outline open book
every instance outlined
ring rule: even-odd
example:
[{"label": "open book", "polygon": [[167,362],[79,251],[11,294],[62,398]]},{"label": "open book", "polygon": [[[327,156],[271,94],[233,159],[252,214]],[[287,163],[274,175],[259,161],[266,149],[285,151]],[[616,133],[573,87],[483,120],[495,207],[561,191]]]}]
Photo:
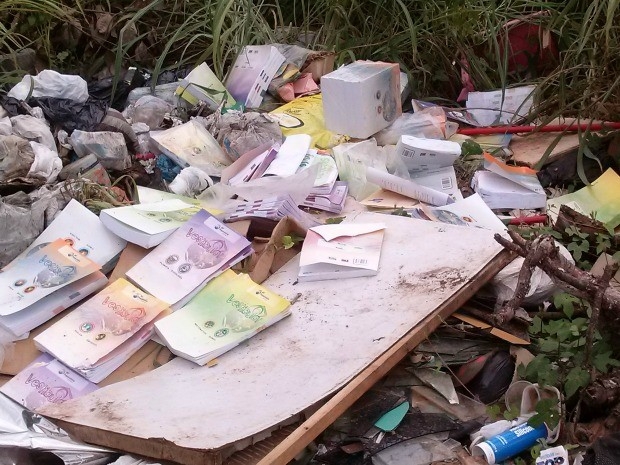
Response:
[{"label": "open book", "polygon": [[157,333],[173,353],[201,365],[205,364],[290,314],[290,302],[253,281],[245,274],[237,274],[230,269],[208,283],[186,306],[174,313],[159,320],[155,325]]}]

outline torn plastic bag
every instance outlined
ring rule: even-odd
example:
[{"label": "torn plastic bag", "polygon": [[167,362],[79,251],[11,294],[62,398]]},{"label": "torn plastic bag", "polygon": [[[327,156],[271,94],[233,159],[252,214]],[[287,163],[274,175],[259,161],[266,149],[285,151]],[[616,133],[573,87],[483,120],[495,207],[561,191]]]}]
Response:
[{"label": "torn plastic bag", "polygon": [[497,351],[487,356],[482,356],[468,364],[473,364],[478,363],[478,359],[482,359],[484,363],[477,375],[470,381],[464,384],[468,391],[475,395],[475,398],[481,402],[488,405],[499,400],[509,387],[512,381],[515,369],[515,362],[509,352],[505,351]]},{"label": "torn plastic bag", "polygon": [[11,118],[11,122],[13,127],[13,133],[30,141],[35,141],[40,143],[52,150],[57,152],[55,140],[46,121],[29,115],[19,115]]},{"label": "torn plastic bag", "polygon": [[164,100],[155,96],[149,95],[145,95],[140,98],[133,104],[128,105],[126,109],[122,113],[123,117],[132,122],[130,123],[145,123],[152,129],[160,128],[167,113],[170,113],[174,107]]},{"label": "torn plastic bag", "polygon": [[12,125],[9,116],[5,116],[0,119],[0,135],[11,135],[12,133]]},{"label": "torn plastic bag", "polygon": [[[311,165],[310,167],[294,175],[286,177],[274,176],[264,177],[233,186],[222,183],[218,183],[204,191],[198,198],[205,201],[215,208],[226,211],[245,201],[251,201],[289,194],[297,205],[301,205],[312,189],[318,173],[318,165]],[[230,200],[235,195],[241,199]]]},{"label": "torn plastic bag", "polygon": [[34,200],[28,195],[22,192],[0,198],[0,268],[3,267],[16,257],[32,243],[44,229],[44,217],[45,211],[50,201],[48,197],[38,200]]},{"label": "torn plastic bag", "polygon": [[359,201],[367,197],[377,190],[378,186],[368,183],[366,177],[366,169],[370,167],[396,175],[405,179],[410,179],[409,173],[403,162],[396,154],[395,146],[391,145],[383,147],[377,146],[376,139],[372,138],[361,142],[341,144],[333,148],[334,157],[337,165],[340,179],[347,182],[349,187],[349,194]]},{"label": "torn plastic bag", "polygon": [[78,75],[64,75],[52,70],[42,70],[37,76],[25,75],[20,83],[16,85],[8,92],[8,96],[21,100],[25,100],[30,96],[35,97],[46,97],[63,98],[79,102],[84,102],[89,98],[88,89],[86,81]]},{"label": "torn plastic bag", "polygon": [[137,457],[129,455],[125,455],[120,457],[109,465],[162,465],[158,462],[153,462],[147,459],[144,459]]},{"label": "torn plastic bag", "polygon": [[96,131],[108,131],[121,133],[124,137],[126,145],[131,151],[136,152],[139,150],[139,144],[137,136],[131,126],[120,112],[114,109],[108,109],[107,113],[101,123],[96,127]]},{"label": "torn plastic bag", "polygon": [[202,192],[206,189],[214,184],[213,180],[208,175],[198,168],[190,167],[185,168],[177,175],[169,186],[170,189],[173,193],[189,197],[194,197]]},{"label": "torn plastic bag", "polygon": [[451,124],[447,124],[445,113],[440,107],[431,107],[415,113],[404,113],[389,126],[374,135],[378,145],[396,145],[402,135],[407,135],[430,139],[447,139],[455,132],[455,128]]},{"label": "torn plastic bag", "polygon": [[108,169],[121,171],[131,167],[131,159],[126,146],[124,137],[121,133],[105,131],[103,132],[87,132],[75,130],[69,139],[78,157],[83,157],[91,153],[95,154],[103,167]]},{"label": "torn plastic bag", "polygon": [[73,441],[65,432],[42,417],[22,407],[0,393],[0,456],[5,448],[11,450],[18,449],[47,451],[58,457],[67,465],[101,465],[109,463],[116,455],[113,451],[106,449]]},{"label": "torn plastic bag", "polygon": [[131,80],[129,83],[127,73],[124,80],[118,80],[114,93],[114,99],[111,101],[114,77],[111,77],[88,83],[88,91],[91,96],[108,104],[113,108],[119,111],[123,110],[129,95],[132,90],[140,86],[144,85],[145,81],[144,77],[142,73],[135,70],[131,75]]},{"label": "torn plastic bag", "polygon": [[63,166],[62,161],[56,152],[51,150],[47,147],[37,142],[31,141],[30,145],[34,153],[34,160],[26,177],[42,179],[48,184],[55,182]]},{"label": "torn plastic bag", "polygon": [[76,102],[68,99],[50,98],[36,98],[28,101],[31,106],[37,106],[41,108],[47,120],[70,133],[75,130],[94,131],[105,116],[109,105],[104,101],[91,98],[84,102]]},{"label": "torn plastic bag", "polygon": [[27,140],[14,135],[0,136],[0,182],[9,180],[20,177],[26,177],[35,159],[34,151]]},{"label": "torn plastic bag", "polygon": [[[491,297],[495,299],[498,304],[502,304],[513,297],[517,286],[519,274],[524,262],[524,258],[518,257],[503,269],[485,286],[477,293],[482,297]],[[548,275],[538,267],[533,269],[529,289],[523,301],[523,304],[532,306],[541,304],[558,291],[558,288]],[[555,246],[559,248],[560,254],[574,265],[574,261],[570,253],[564,246],[555,241]]]},{"label": "torn plastic bag", "polygon": [[243,113],[235,111],[230,111],[224,114],[217,112],[206,118],[196,118],[214,137],[220,145],[234,161],[242,155],[264,144],[282,143],[282,132],[277,121],[264,114],[253,112]]},{"label": "torn plastic bag", "polygon": [[159,98],[176,107],[179,102],[179,97],[174,94],[178,87],[178,81],[165,84],[157,85],[152,91],[150,87],[139,87],[132,90],[127,97],[127,105],[135,103],[143,96],[151,95]]}]

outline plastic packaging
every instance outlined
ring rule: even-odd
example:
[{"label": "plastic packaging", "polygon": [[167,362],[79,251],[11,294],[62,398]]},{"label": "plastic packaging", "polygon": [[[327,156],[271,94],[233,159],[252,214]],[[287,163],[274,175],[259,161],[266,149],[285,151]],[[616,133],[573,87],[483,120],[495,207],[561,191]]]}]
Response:
[{"label": "plastic packaging", "polygon": [[222,115],[216,112],[207,118],[196,118],[196,121],[201,122],[234,161],[242,155],[262,145],[282,142],[282,132],[277,122],[267,115],[254,112],[242,113],[235,111],[230,111]]},{"label": "plastic packaging", "polygon": [[349,194],[359,201],[371,195],[378,187],[367,182],[366,173],[368,167],[388,172],[404,179],[410,179],[409,173],[403,162],[396,154],[395,146],[379,147],[374,139],[369,139],[361,142],[341,144],[333,148],[334,157],[337,165],[340,179],[347,182],[349,187]]},{"label": "plastic packaging", "polygon": [[71,132],[75,130],[92,131],[96,129],[98,125],[105,117],[108,106],[107,102],[95,99],[89,99],[85,102],[78,102],[67,99],[41,97],[36,99],[31,99],[30,104],[37,105],[43,112],[46,119],[52,123],[61,127],[66,131]]},{"label": "plastic packaging", "polygon": [[0,136],[0,182],[10,180],[19,177],[26,177],[35,159],[35,155],[28,141],[20,137],[12,135]]},{"label": "plastic packaging", "polygon": [[11,135],[12,133],[12,125],[9,116],[5,116],[0,119],[0,135]]},{"label": "plastic packaging", "polygon": [[21,100],[25,100],[30,95],[32,97],[49,97],[69,99],[78,102],[84,102],[89,98],[87,82],[79,76],[73,75],[64,75],[52,70],[45,70],[40,72],[37,76],[25,75],[20,83],[14,86],[8,93],[8,97],[12,97]]},{"label": "plastic packaging", "polygon": [[506,431],[487,440],[473,446],[471,450],[473,456],[485,457],[489,465],[500,463],[507,459],[515,456],[534,445],[538,440],[547,437],[547,428],[544,424],[535,428],[526,423],[514,427]]},{"label": "plastic packaging", "polygon": [[163,99],[152,95],[146,95],[141,97],[133,104],[128,105],[126,109],[122,113],[124,117],[132,123],[144,123],[148,125],[150,129],[155,129],[160,128],[166,114],[171,112],[174,107]]},{"label": "plastic packaging", "polygon": [[325,126],[323,115],[323,103],[321,94],[317,94],[309,96],[298,98],[289,103],[284,105],[269,113],[273,117],[278,121],[283,135],[286,136],[297,134],[309,134],[312,138],[311,147],[323,149],[329,149],[348,140],[346,136],[337,134],[328,130]]},{"label": "plastic packaging", "polygon": [[169,186],[170,190],[176,194],[190,197],[194,197],[202,192],[206,189],[214,184],[213,180],[208,175],[198,168],[188,167],[185,168],[177,175]]},{"label": "plastic packaging", "polygon": [[[510,300],[514,295],[516,288],[520,271],[524,261],[523,257],[518,257],[500,271],[488,284],[479,291],[479,294],[483,296],[492,296],[500,303]],[[558,288],[548,275],[537,266],[532,272],[530,280],[530,287],[523,301],[524,305],[539,305],[549,298],[558,291]],[[562,245],[557,242],[554,245],[559,248],[559,253],[572,263],[575,263],[569,251]]]},{"label": "plastic packaging", "polygon": [[47,183],[51,183],[55,182],[62,168],[62,162],[57,152],[51,150],[47,147],[37,142],[31,141],[30,145],[34,153],[34,161],[31,166],[27,176],[31,178],[38,178],[42,179]]},{"label": "plastic packaging", "polygon": [[379,145],[388,145],[397,144],[401,135],[407,135],[430,139],[446,139],[452,135],[447,133],[445,112],[439,107],[431,107],[415,113],[404,113],[389,126],[374,135]]},{"label": "plastic packaging", "polygon": [[157,85],[152,92],[150,87],[139,87],[131,90],[127,98],[127,105],[134,104],[143,96],[151,95],[161,99],[173,106],[177,106],[179,99],[175,94],[175,92],[179,84],[175,81],[170,83]]},{"label": "plastic packaging", "polygon": [[19,115],[11,118],[11,122],[13,127],[13,133],[30,141],[35,141],[47,146],[50,150],[57,151],[57,150],[54,138],[46,121],[45,120],[26,115]]},{"label": "plastic packaging", "polygon": [[91,153],[95,154],[100,162],[105,168],[120,171],[131,167],[131,159],[128,152],[123,135],[115,132],[94,132],[74,131],[70,138],[70,141],[76,153],[79,157],[83,157]]}]

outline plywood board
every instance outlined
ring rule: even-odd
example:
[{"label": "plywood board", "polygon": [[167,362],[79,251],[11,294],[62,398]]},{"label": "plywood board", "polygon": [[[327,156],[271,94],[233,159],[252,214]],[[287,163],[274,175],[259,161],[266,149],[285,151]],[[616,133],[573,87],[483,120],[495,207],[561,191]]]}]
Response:
[{"label": "plywood board", "polygon": [[[379,274],[373,277],[302,283],[297,283],[298,259],[291,261],[266,281],[264,285],[290,299],[298,297],[291,316],[223,356],[215,367],[200,367],[179,358],[151,372],[127,381],[105,387],[89,395],[63,404],[47,406],[40,411],[55,420],[71,434],[86,441],[156,458],[173,460],[180,463],[219,465],[235,443],[251,438],[287,420],[342,388],[364,370],[376,370],[375,363],[396,345],[401,344],[400,351],[414,348],[401,342],[411,331],[436,313],[439,308],[450,309],[448,302],[472,292],[484,282],[474,282],[502,250],[490,231],[440,224],[396,216],[360,213],[348,216],[359,222],[383,222],[387,224]],[[395,353],[401,357],[407,352]]]},{"label": "plywood board", "polygon": [[578,150],[579,144],[579,135],[575,133],[568,133],[564,134],[556,133],[533,133],[525,136],[514,135],[511,140],[509,149],[514,153],[512,157],[515,163],[533,168],[542,158],[548,148],[554,144],[559,137],[557,143],[551,151],[545,163],[546,164]]}]

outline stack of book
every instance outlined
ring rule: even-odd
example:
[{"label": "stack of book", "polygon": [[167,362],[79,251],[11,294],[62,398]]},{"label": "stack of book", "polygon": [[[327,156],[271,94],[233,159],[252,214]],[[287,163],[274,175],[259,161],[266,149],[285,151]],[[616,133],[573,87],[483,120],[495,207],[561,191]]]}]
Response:
[{"label": "stack of book", "polygon": [[69,239],[58,239],[40,248],[34,248],[25,256],[13,262],[0,275],[0,325],[16,337],[21,336],[50,319],[56,314],[105,285],[107,278],[99,271],[101,267],[72,246]]},{"label": "stack of book", "polygon": [[385,228],[384,223],[367,223],[369,224],[343,222],[339,224],[322,225],[309,229],[305,238],[300,256],[300,265],[298,277],[299,282],[314,281],[330,279],[372,276],[376,275],[378,271]]},{"label": "stack of book", "polygon": [[225,221],[232,222],[250,218],[266,218],[274,221],[278,221],[286,217],[294,218],[299,224],[306,224],[317,225],[318,223],[305,213],[299,209],[292,198],[289,194],[284,194],[278,196],[241,203],[233,210],[226,213],[224,217]]},{"label": "stack of book", "polygon": [[99,388],[97,385],[87,380],[74,371],[66,367],[49,355],[44,353],[37,358],[0,388],[1,392],[23,406],[30,410],[34,410],[48,403],[62,403],[89,393]]},{"label": "stack of book", "polygon": [[138,286],[167,303],[174,309],[180,308],[187,302],[209,281],[224,271],[250,255],[252,251],[251,244],[247,239],[223,224],[205,210],[200,210],[127,272],[126,276]]},{"label": "stack of book", "polygon": [[176,312],[157,321],[155,325],[157,333],[173,353],[202,366],[290,314],[290,302],[253,281],[245,274],[237,275],[234,271],[229,270],[207,284],[186,306]]},{"label": "stack of book", "polygon": [[540,183],[534,170],[526,167],[509,166],[486,152],[484,156],[484,170],[477,171],[472,180],[472,187],[491,209],[532,209],[545,208],[547,201],[546,194]]},{"label": "stack of book", "polygon": [[200,210],[199,206],[185,202],[179,199],[171,199],[157,202],[141,204],[105,209],[101,211],[100,218],[102,222],[108,229],[129,242],[134,243],[144,248],[151,248],[159,244]]},{"label": "stack of book", "polygon": [[38,349],[51,355],[92,382],[97,383],[103,380],[116,369],[149,340],[153,333],[154,320],[168,308],[168,304],[136,287],[124,279],[120,278],[71,312],[59,321],[34,338],[34,343]]}]

